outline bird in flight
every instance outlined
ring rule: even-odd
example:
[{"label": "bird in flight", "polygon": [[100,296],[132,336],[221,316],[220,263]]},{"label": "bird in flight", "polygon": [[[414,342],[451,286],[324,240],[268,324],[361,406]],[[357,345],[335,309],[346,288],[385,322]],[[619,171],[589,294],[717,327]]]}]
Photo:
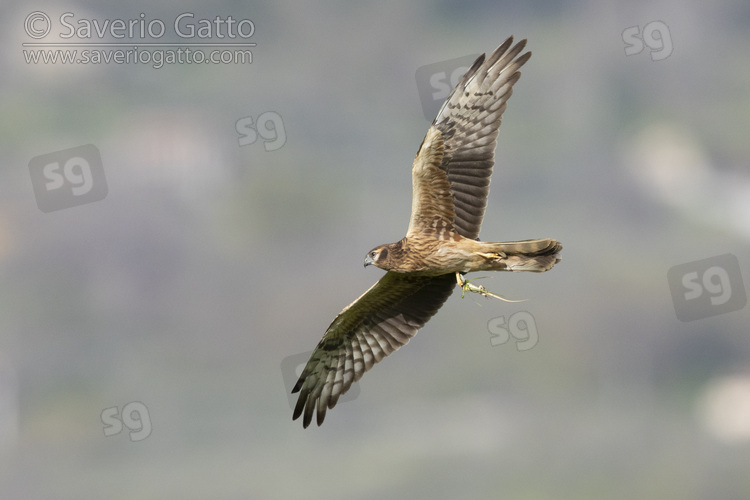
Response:
[{"label": "bird in flight", "polygon": [[336,316],[309,359],[292,391],[299,394],[293,414],[293,421],[302,416],[303,427],[308,427],[315,412],[318,426],[322,424],[327,410],[333,408],[341,396],[375,364],[408,342],[445,302],[457,284],[465,290],[482,291],[483,287],[470,286],[462,274],[477,271],[520,271],[545,272],[560,260],[561,243],[551,238],[506,242],[480,242],[478,237],[487,201],[499,126],[513,87],[521,75],[519,69],[531,57],[531,51],[520,55],[526,44],[526,39],[514,45],[511,36],[487,58],[482,54],[464,75],[441,108],[423,140],[412,166],[413,194],[411,216],[406,236],[398,242],[379,245],[366,254],[364,266],[373,265],[387,271],[380,280]]}]

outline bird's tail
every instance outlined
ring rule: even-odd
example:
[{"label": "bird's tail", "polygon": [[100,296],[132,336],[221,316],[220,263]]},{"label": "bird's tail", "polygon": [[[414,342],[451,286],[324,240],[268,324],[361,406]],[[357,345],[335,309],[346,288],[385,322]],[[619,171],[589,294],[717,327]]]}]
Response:
[{"label": "bird's tail", "polygon": [[484,243],[492,246],[491,252],[502,252],[506,257],[498,262],[506,265],[505,270],[511,271],[542,272],[546,271],[552,268],[555,264],[561,260],[559,254],[562,249],[562,245],[558,241],[549,238],[529,240],[495,243]]}]

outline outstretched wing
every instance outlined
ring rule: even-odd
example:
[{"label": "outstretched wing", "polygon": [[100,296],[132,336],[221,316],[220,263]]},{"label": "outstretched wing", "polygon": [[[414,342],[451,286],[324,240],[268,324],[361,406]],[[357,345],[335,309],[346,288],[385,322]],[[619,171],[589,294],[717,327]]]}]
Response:
[{"label": "outstretched wing", "polygon": [[510,37],[485,60],[485,55],[480,56],[459,82],[442,107],[430,128],[417,154],[412,168],[413,186],[412,213],[407,236],[432,234],[444,239],[450,238],[454,232],[471,239],[477,239],[486,206],[494,160],[498,131],[506,104],[512,93],[512,87],[522,74],[518,70],[531,56],[530,51],[518,56],[525,47],[526,39],[511,47],[514,38]]},{"label": "outstretched wing", "polygon": [[335,406],[339,397],[372,366],[408,342],[417,332],[438,310],[450,295],[456,284],[454,274],[432,277],[389,272],[361,296],[341,311],[331,324],[312,354],[292,392],[300,392],[293,414],[293,420],[303,414],[303,426],[307,428],[317,407],[317,424],[322,425],[327,409]]}]

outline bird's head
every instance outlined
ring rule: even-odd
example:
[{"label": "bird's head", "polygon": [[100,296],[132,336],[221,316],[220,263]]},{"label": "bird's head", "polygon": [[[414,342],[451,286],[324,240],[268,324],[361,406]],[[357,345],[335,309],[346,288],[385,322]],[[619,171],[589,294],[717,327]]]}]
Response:
[{"label": "bird's head", "polygon": [[389,245],[381,245],[369,251],[364,261],[364,266],[366,267],[371,264],[382,269],[388,270],[389,258]]}]

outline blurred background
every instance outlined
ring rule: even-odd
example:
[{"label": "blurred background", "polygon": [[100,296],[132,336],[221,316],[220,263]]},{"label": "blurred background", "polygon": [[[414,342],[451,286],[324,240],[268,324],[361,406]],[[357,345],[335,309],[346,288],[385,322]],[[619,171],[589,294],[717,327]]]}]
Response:
[{"label": "blurred background", "polygon": [[[0,497],[32,499],[550,498],[685,499],[750,498],[750,308],[746,307],[750,263],[750,5],[746,1],[532,2],[321,3],[171,2],[3,2],[0,48]],[[459,61],[494,49],[510,35],[527,39],[532,53],[503,118],[482,240],[552,237],[564,242],[563,261],[547,274],[497,274],[478,283],[519,303],[455,294],[408,346],[376,366],[317,428],[291,421],[295,374],[335,315],[383,274],[361,264],[368,249],[404,235],[411,205],[410,165],[429,124],[425,103],[443,100]],[[222,46],[219,63],[161,58],[213,50],[198,43],[241,43],[255,46]],[[106,62],[118,50],[140,60]],[[76,52],[77,64],[59,59],[66,50]]]}]

